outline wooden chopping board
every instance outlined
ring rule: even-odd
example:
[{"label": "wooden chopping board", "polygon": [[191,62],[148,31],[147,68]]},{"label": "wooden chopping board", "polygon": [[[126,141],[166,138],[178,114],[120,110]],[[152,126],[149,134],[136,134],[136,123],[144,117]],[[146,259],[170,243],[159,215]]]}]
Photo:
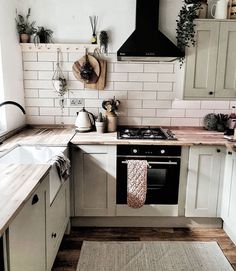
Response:
[{"label": "wooden chopping board", "polygon": [[93,84],[97,82],[100,76],[100,72],[101,72],[100,68],[100,64],[99,62],[94,56],[88,55],[88,60],[90,64],[93,68],[93,73],[91,79],[87,82],[82,78],[80,74],[81,68],[86,61],[86,56],[84,56],[80,59],[78,61],[74,62],[72,69],[74,75],[76,79],[84,83],[86,83]]},{"label": "wooden chopping board", "polygon": [[97,82],[92,84],[91,83],[87,84],[85,84],[85,88],[101,90],[105,90],[104,89],[106,85],[106,81],[107,67],[107,61],[105,60],[100,59],[98,60],[100,64],[100,72],[101,70],[99,78]]}]

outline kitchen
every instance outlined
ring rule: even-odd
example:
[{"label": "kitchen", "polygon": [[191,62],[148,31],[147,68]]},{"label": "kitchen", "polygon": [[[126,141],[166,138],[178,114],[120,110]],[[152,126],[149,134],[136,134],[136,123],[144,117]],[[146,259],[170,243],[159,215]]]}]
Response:
[{"label": "kitchen", "polygon": [[[9,3],[2,1],[0,13],[1,27],[0,102],[13,101],[22,106],[26,113],[13,104],[1,105],[0,126],[0,161],[14,150],[9,162],[0,162],[1,175],[0,188],[1,200],[0,230],[1,236],[1,270],[76,270],[83,241],[108,241],[126,241],[129,245],[133,241],[207,241],[215,241],[219,244],[213,254],[220,252],[218,266],[225,264],[228,268],[217,270],[231,270],[221,250],[235,269],[236,242],[234,206],[235,176],[235,143],[225,138],[223,132],[203,130],[203,125],[208,128],[211,123],[205,116],[213,118],[219,114],[234,114],[235,96],[234,32],[236,27],[234,19],[197,19],[198,35],[197,46],[187,49],[187,66],[180,68],[179,60],[168,62],[158,59],[147,62],[146,59],[118,61],[117,56],[122,58],[124,52],[120,49],[135,28],[136,0],[118,2],[104,0],[97,3],[86,1],[71,1],[69,6],[63,1],[57,2],[16,0]],[[140,208],[130,208],[127,204],[127,170],[129,159],[149,161],[146,169],[148,178],[146,203]],[[96,58],[106,59],[107,71],[106,85],[104,90],[93,89],[77,78],[72,66],[85,55],[86,48]],[[15,27],[16,9],[18,14],[25,14],[31,9],[30,20],[53,31],[53,43],[44,44],[20,43]],[[160,11],[153,9],[153,16],[160,21],[159,28],[172,42],[176,43],[176,19],[183,5],[183,1],[160,0]],[[81,133],[82,122],[89,119],[83,107],[97,118],[101,112],[111,118],[111,131],[117,119],[112,113],[118,111],[118,131],[106,133],[91,132]],[[71,160],[71,180],[60,183],[51,165],[44,162],[47,153],[55,154],[57,147]],[[89,18],[92,14],[98,16],[97,32],[105,30],[109,35],[108,50],[98,57],[94,51],[99,44],[91,44],[93,36]],[[62,95],[54,90],[58,66],[67,82],[68,91]],[[35,155],[24,164],[16,154],[30,152]],[[142,32],[139,41],[145,48],[149,40]],[[33,212],[31,218],[30,207],[34,201],[37,221]],[[111,101],[116,108],[109,113]],[[84,252],[91,242],[84,242]],[[42,150],[41,158],[43,162],[36,162]],[[77,270],[89,270],[84,267],[79,266]],[[80,132],[75,133],[75,122]],[[138,14],[146,9],[141,7]],[[233,135],[227,135],[233,141]],[[150,132],[150,127],[157,129]]]}]

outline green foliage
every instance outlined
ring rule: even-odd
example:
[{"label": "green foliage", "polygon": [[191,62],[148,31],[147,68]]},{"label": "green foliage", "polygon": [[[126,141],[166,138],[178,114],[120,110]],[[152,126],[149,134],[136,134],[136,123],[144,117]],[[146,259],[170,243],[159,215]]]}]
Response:
[{"label": "green foliage", "polygon": [[103,116],[101,112],[100,112],[96,121],[97,122],[105,122],[106,120],[105,116],[104,118]]},{"label": "green foliage", "polygon": [[29,7],[26,17],[17,13],[17,9],[16,12],[16,16],[15,20],[18,33],[21,34],[27,34],[31,35],[35,33],[36,31],[35,25],[36,23],[35,21],[31,22],[30,21],[29,19],[31,14],[31,10]]},{"label": "green foliage", "polygon": [[53,43],[53,31],[49,29],[45,29],[44,27],[38,27],[38,29],[35,34],[34,41],[35,44],[44,43]]},{"label": "green foliage", "polygon": [[[191,43],[194,47],[196,42],[195,39],[195,28],[194,19],[198,18],[197,14],[201,6],[201,4],[199,0],[185,0],[185,1],[180,12],[178,16],[177,23],[177,27],[176,31],[177,35],[177,45],[180,49],[180,50],[184,52],[186,47],[189,47]],[[183,63],[183,59],[180,59],[181,63]]]}]

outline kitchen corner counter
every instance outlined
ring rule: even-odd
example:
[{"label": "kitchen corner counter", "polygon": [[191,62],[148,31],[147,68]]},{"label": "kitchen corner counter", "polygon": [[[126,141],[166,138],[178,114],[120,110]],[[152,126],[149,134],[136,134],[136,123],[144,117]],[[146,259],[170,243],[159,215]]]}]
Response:
[{"label": "kitchen corner counter", "polygon": [[39,185],[41,180],[45,177],[49,170],[51,166],[46,164],[42,165],[8,165],[0,164],[0,227],[0,237],[8,227],[11,222],[20,211],[26,202],[37,188]]},{"label": "kitchen corner counter", "polygon": [[143,145],[167,145],[190,146],[197,145],[220,146],[225,146],[231,150],[235,151],[234,144],[225,139],[223,133],[212,131],[207,131],[200,127],[196,128],[191,128],[185,127],[187,128],[170,128],[175,135],[178,140],[123,140],[117,139],[117,133],[109,133],[99,134],[95,132],[85,133],[76,133],[74,137],[72,138],[71,143],[77,145],[95,144],[98,145],[102,144],[103,145],[126,145],[130,144]]}]

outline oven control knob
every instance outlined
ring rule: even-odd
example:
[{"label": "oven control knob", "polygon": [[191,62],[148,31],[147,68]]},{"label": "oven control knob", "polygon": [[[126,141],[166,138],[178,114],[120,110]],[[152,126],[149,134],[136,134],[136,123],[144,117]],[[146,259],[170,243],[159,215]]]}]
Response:
[{"label": "oven control knob", "polygon": [[135,155],[136,153],[137,155],[138,151],[137,149],[133,149],[132,151]]},{"label": "oven control knob", "polygon": [[161,154],[165,154],[165,150],[163,148],[161,151]]}]

